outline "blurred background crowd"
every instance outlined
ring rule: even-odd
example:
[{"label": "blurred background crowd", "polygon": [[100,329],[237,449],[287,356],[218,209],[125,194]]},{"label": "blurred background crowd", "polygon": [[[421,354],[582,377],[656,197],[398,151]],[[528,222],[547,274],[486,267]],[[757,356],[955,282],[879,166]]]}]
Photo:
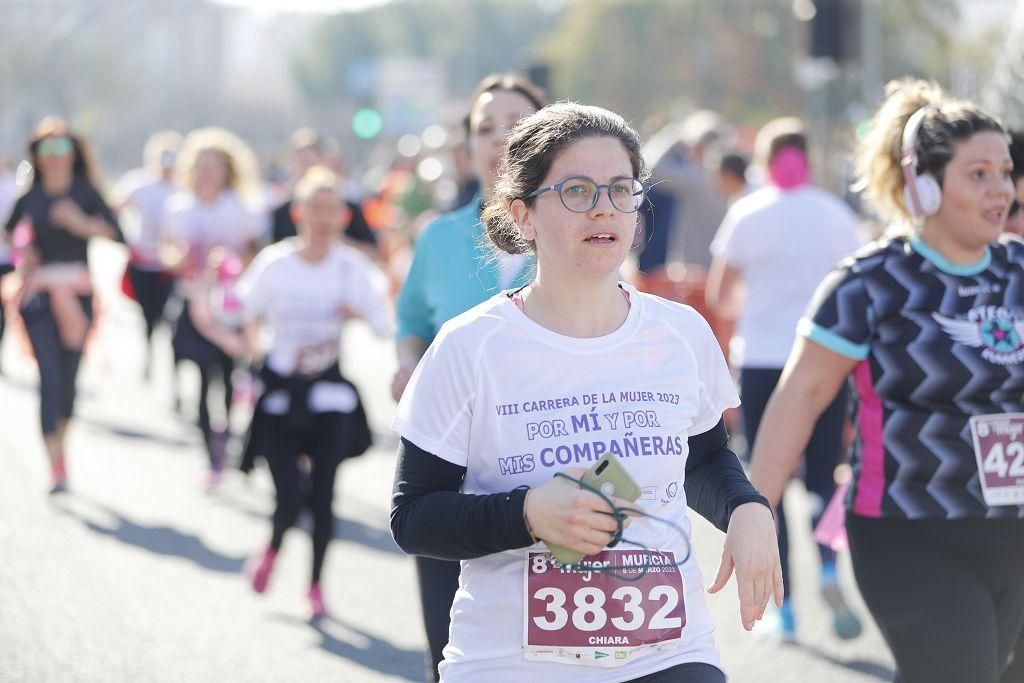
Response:
[{"label": "blurred background crowd", "polygon": [[[756,128],[777,115],[801,115],[810,125],[816,181],[832,190],[844,190],[850,144],[890,78],[909,74],[938,79],[956,96],[982,100],[991,111],[1024,116],[1016,94],[1023,55],[1014,36],[1019,17],[1012,0],[847,0],[815,3],[810,0],[604,0],[597,2],[481,0],[275,2],[191,0],[158,3],[111,0],[4,0],[0,31],[0,153],[7,186],[13,179],[31,129],[43,115],[61,114],[98,150],[105,188],[138,163],[144,142],[156,130],[222,126],[240,136],[254,152],[260,184],[251,198],[254,210],[265,211],[280,201],[297,169],[288,134],[305,125],[319,133],[323,151],[346,176],[353,201],[383,200],[367,213],[371,227],[381,233],[398,231],[407,242],[421,212],[456,205],[469,180],[459,127],[466,97],[484,74],[517,69],[555,99],[574,99],[619,111],[649,138],[660,130],[665,143],[678,132],[691,160],[709,174],[730,151],[750,155]],[[700,129],[679,127],[698,109],[719,114],[712,145],[703,144]]]}]

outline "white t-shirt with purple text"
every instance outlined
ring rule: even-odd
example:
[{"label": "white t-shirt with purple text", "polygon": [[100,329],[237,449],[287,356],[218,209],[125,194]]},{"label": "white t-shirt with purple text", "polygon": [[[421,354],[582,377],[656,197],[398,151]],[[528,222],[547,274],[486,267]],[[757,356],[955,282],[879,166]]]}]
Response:
[{"label": "white t-shirt with purple text", "polygon": [[[650,514],[670,519],[689,533],[690,526],[683,483],[688,437],[714,428],[725,409],[740,404],[721,350],[706,321],[691,308],[640,292],[622,283],[630,299],[630,311],[620,328],[600,338],[573,338],[557,334],[532,321],[503,293],[446,323],[416,369],[401,400],[392,428],[420,448],[467,469],[462,489],[466,494],[487,494],[543,485],[557,472],[572,467],[587,468],[605,452],[616,456],[643,492],[637,504]],[[459,587],[452,608],[452,623],[441,671],[443,680],[623,681],[692,661],[720,666],[695,549],[682,567],[686,616],[681,639],[670,649],[652,649],[608,669],[616,654],[610,647],[604,659],[586,667],[560,661],[535,661],[524,658],[527,553],[546,550],[542,543],[528,548],[462,561]],[[668,526],[638,517],[625,534],[651,548],[670,551],[678,558],[686,557],[688,542]]]}]

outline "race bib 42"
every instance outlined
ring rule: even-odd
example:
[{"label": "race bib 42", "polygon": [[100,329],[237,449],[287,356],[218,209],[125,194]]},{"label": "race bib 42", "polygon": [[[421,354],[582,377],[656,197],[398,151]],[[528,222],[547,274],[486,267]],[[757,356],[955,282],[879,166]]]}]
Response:
[{"label": "race bib 42", "polygon": [[973,416],[969,420],[984,499],[989,506],[1017,505],[1024,504],[1024,413]]}]

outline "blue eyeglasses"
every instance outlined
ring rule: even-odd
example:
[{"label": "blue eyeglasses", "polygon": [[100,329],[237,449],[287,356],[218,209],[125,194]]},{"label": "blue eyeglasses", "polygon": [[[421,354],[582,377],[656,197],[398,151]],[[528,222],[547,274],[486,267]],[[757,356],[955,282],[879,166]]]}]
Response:
[{"label": "blue eyeglasses", "polygon": [[646,193],[646,188],[642,182],[634,178],[616,178],[609,184],[599,184],[587,177],[571,177],[557,184],[540,188],[527,195],[525,198],[532,198],[549,191],[557,191],[564,207],[570,211],[577,213],[586,213],[595,207],[599,199],[600,190],[605,189],[614,208],[625,213],[632,213],[637,211],[643,203]]}]

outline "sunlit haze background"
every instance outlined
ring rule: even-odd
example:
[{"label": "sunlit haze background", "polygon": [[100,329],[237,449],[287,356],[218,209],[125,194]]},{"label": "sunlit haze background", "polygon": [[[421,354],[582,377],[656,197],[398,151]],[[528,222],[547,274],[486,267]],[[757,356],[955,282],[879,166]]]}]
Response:
[{"label": "sunlit haze background", "polygon": [[[878,102],[886,79],[907,73],[934,78],[958,95],[982,99],[1012,119],[1017,91],[1020,13],[1014,0],[859,0],[854,18],[841,27],[842,54],[835,60],[811,56],[810,35],[816,6],[809,0],[227,0],[0,0],[0,155],[16,165],[31,127],[44,114],[64,115],[97,145],[104,170],[110,177],[137,164],[144,139],[156,129],[222,125],[244,136],[266,164],[282,153],[289,132],[308,124],[339,140],[348,166],[359,173],[393,152],[398,139],[439,124],[456,136],[465,97],[482,76],[497,70],[518,70],[541,82],[553,98],[571,98],[621,111],[646,135],[698,108],[710,108],[750,130],[779,114],[803,115],[827,144],[819,148],[824,178],[842,177],[842,143]],[[359,111],[379,118],[379,129],[359,130]]]}]

